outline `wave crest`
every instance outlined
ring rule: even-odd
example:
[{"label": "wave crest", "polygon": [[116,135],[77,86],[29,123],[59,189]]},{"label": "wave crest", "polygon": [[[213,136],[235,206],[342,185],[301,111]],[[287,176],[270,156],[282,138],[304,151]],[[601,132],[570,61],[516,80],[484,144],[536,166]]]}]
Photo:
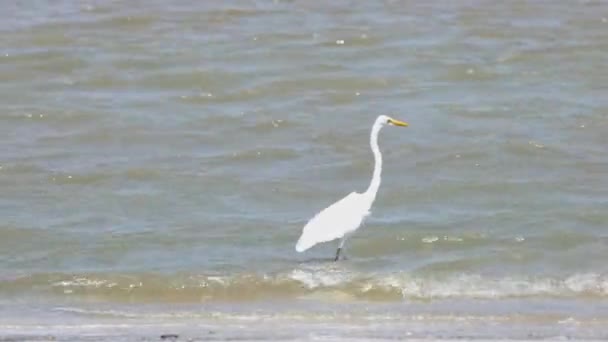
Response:
[{"label": "wave crest", "polygon": [[532,277],[528,276],[492,277],[476,274],[459,274],[444,276],[426,276],[406,273],[370,274],[329,267],[300,267],[288,271],[271,274],[244,273],[224,275],[183,274],[179,275],[123,274],[84,274],[78,275],[56,274],[40,274],[0,281],[0,294],[25,295],[34,291],[50,292],[60,296],[87,296],[113,301],[168,301],[253,300],[265,298],[304,298],[321,295],[343,299],[394,301],[407,300],[435,300],[453,298],[469,298],[492,299],[532,297],[608,297],[608,276],[594,273],[575,274],[565,277]]}]

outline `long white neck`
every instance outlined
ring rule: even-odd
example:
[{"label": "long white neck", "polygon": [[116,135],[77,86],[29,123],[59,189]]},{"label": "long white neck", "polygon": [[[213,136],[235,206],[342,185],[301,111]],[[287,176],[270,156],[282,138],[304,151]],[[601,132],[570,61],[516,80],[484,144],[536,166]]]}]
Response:
[{"label": "long white neck", "polygon": [[375,164],[372,179],[370,184],[368,188],[365,193],[365,195],[370,196],[372,200],[375,199],[377,193],[381,182],[382,160],[382,156],[378,144],[378,134],[383,125],[376,123],[372,128],[370,138],[370,143],[372,151],[374,156]]}]

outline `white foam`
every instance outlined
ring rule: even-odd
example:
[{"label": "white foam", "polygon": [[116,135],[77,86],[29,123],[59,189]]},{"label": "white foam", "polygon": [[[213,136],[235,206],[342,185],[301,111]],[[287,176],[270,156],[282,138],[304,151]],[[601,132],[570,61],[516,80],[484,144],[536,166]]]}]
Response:
[{"label": "white foam", "polygon": [[102,279],[101,280],[97,279],[91,279],[84,277],[75,277],[74,279],[68,280],[59,281],[52,284],[53,286],[64,287],[113,287],[117,285],[117,283],[108,280]]},{"label": "white foam", "polygon": [[343,271],[335,270],[314,270],[294,269],[288,276],[288,278],[299,282],[306,286],[309,289],[313,289],[321,287],[332,287],[350,282],[354,279],[353,275]]},{"label": "white foam", "polygon": [[577,274],[564,279],[554,278],[518,277],[491,278],[473,274],[464,274],[448,277],[428,278],[414,277],[404,274],[392,275],[382,278],[371,286],[363,288],[369,290],[376,288],[393,289],[399,290],[404,298],[422,298],[427,299],[450,298],[479,298],[490,299],[512,297],[541,296],[566,296],[589,295],[604,296],[608,295],[608,278],[592,273],[590,274]]},{"label": "white foam", "polygon": [[[596,273],[580,273],[559,277],[544,277],[528,275],[494,276],[479,274],[456,273],[448,274],[423,274],[402,272],[388,273],[369,273],[347,268],[341,263],[321,263],[323,264],[302,265],[297,268],[277,274],[255,274],[194,276],[169,284],[163,282],[132,279],[122,282],[115,278],[109,279],[86,277],[82,276],[54,282],[52,286],[62,288],[65,294],[77,293],[78,289],[86,288],[90,291],[101,289],[100,295],[110,295],[122,291],[131,291],[135,288],[144,287],[152,292],[194,289],[192,296],[214,296],[217,290],[220,295],[225,295],[225,290],[247,288],[252,287],[252,293],[259,292],[261,297],[284,285],[285,293],[298,295],[298,290],[292,286],[294,282],[307,293],[311,291],[332,293],[337,291],[353,297],[386,293],[388,298],[394,298],[396,293],[405,299],[481,298],[486,299],[496,299],[514,297],[540,297],[544,296],[559,297],[608,297],[608,276]],[[107,293],[107,288],[112,288],[113,292]]]}]

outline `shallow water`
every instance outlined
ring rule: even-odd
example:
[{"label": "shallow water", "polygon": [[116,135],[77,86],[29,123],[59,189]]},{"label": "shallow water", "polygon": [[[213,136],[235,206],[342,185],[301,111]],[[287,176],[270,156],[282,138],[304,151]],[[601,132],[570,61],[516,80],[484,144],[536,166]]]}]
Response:
[{"label": "shallow water", "polygon": [[[388,335],[350,336],[351,327],[373,318],[401,337],[531,338],[542,337],[600,338],[607,335],[608,273],[608,218],[607,157],[608,99],[604,94],[608,83],[608,3],[600,1],[538,2],[461,1],[457,2],[250,1],[246,2],[88,1],[5,5],[6,18],[0,24],[0,297],[4,335],[43,321],[41,331],[61,331],[62,321],[99,322],[99,312],[114,312],[104,330],[130,314],[132,326],[143,327],[152,321],[191,327],[191,320],[227,324],[236,316],[274,326],[258,309],[281,321],[304,317],[285,338],[316,329],[331,329],[331,336],[392,338]],[[293,250],[302,227],[316,212],[354,190],[364,191],[374,167],[367,140],[374,118],[386,113],[411,124],[407,129],[385,128],[379,136],[384,158],[383,182],[367,225],[347,242],[345,262],[332,263],[336,243],[322,244],[300,255]],[[347,319],[321,325],[325,311]],[[484,326],[493,316],[508,322],[493,330]],[[467,328],[443,318],[452,315],[462,317]],[[443,327],[436,333],[427,328],[430,321]],[[201,310],[218,313],[215,317],[198,315]],[[525,334],[513,332],[525,320]],[[427,317],[424,324],[416,323],[417,314]],[[411,322],[406,329],[395,321]]]}]

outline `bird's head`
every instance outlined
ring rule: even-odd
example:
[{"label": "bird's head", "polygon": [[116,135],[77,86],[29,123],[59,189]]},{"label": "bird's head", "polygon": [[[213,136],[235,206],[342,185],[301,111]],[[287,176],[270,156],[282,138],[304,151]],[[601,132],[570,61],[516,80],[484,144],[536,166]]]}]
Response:
[{"label": "bird's head", "polygon": [[386,115],[381,115],[377,118],[376,123],[382,125],[382,126],[386,125],[390,125],[403,127],[407,127],[408,123],[398,120],[392,118]]}]

